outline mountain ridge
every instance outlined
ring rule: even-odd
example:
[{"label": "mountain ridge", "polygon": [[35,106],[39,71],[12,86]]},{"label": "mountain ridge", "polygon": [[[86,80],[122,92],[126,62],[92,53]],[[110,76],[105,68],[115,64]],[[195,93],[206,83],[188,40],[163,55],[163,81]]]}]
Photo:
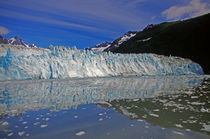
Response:
[{"label": "mountain ridge", "polygon": [[113,42],[109,42],[105,41],[90,48],[87,48],[87,50],[90,50],[98,52],[109,51],[118,47],[119,47],[119,45],[128,40],[136,35],[137,31],[128,31],[128,32],[114,40]]},{"label": "mountain ridge", "polygon": [[0,44],[8,44],[15,45],[19,45],[29,48],[36,48],[38,47],[34,44],[28,44],[22,39],[18,36],[13,37],[8,39],[8,40],[2,36],[0,36]]},{"label": "mountain ridge", "polygon": [[210,59],[209,49],[208,46],[209,42],[210,26],[210,12],[208,14],[193,18],[181,21],[165,22],[159,24],[153,25],[148,25],[144,30],[140,31],[133,37],[119,45],[119,47],[112,49],[107,49],[104,51],[110,51],[116,53],[153,53],[161,55],[170,56],[177,56],[190,59],[200,64],[203,68],[206,74],[210,74],[210,62],[207,61]]}]

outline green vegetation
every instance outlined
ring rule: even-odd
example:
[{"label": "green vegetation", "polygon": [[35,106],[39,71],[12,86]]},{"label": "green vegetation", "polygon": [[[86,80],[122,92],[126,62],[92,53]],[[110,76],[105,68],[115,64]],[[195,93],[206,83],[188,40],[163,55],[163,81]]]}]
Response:
[{"label": "green vegetation", "polygon": [[[119,53],[154,53],[169,56],[169,55],[182,57],[185,58],[189,58],[195,62],[199,63],[203,67],[205,74],[210,74],[210,61],[209,63],[210,57],[209,49],[210,33],[210,13],[205,15],[187,20],[182,21],[168,22],[163,23],[156,25],[152,28],[146,29],[140,32],[134,37],[120,45],[120,47],[111,50],[112,52]],[[144,42],[143,40],[151,37],[152,38]]]}]

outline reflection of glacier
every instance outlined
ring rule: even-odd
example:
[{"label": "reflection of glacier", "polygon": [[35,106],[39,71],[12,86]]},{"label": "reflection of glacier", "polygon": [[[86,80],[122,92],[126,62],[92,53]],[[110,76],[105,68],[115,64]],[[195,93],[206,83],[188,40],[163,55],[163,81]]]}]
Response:
[{"label": "reflection of glacier", "polygon": [[139,77],[131,78],[130,77],[124,78],[120,77],[116,78],[100,78],[63,80],[41,81],[25,81],[1,83],[0,86],[0,117],[7,114],[11,115],[15,115],[19,113],[22,113],[27,110],[33,110],[37,109],[50,107],[52,109],[64,109],[72,107],[76,107],[81,104],[97,103],[100,102],[117,100],[122,99],[147,98],[152,97],[159,95],[163,93],[169,94],[176,93],[177,90],[184,89],[197,86],[202,82],[202,77],[196,77],[174,76],[170,76],[162,77],[156,76],[154,77],[145,77],[137,78]]},{"label": "reflection of glacier", "polygon": [[51,49],[37,48],[26,48],[10,46],[0,47],[0,80],[9,80],[32,79],[49,79],[58,78],[81,77],[96,77],[128,75],[166,75],[195,74],[203,74],[202,68],[197,64],[190,60],[176,57],[169,57],[161,56],[153,54],[124,54],[102,53],[95,53],[91,51],[82,50],[78,50],[75,48],[55,47],[51,47]]}]

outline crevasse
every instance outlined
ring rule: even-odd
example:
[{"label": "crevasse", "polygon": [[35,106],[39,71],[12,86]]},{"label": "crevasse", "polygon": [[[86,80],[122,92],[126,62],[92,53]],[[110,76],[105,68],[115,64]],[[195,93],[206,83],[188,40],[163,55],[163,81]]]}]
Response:
[{"label": "crevasse", "polygon": [[74,47],[73,48],[67,47],[50,47],[49,49],[39,48],[29,48],[9,46],[1,47],[0,66],[0,80],[11,80],[34,79],[54,79],[59,78],[82,77],[99,77],[112,76],[145,75],[174,75],[203,74],[203,71],[200,65],[190,60],[177,57],[169,57],[153,54],[114,54],[110,52],[97,53],[92,51],[86,50],[79,50]]}]

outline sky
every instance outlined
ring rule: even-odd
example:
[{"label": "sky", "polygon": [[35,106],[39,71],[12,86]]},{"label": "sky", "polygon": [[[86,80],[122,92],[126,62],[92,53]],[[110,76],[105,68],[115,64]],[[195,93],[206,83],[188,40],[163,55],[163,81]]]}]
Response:
[{"label": "sky", "polygon": [[185,19],[194,17],[208,13],[210,13],[210,0],[132,0],[0,0],[0,35],[6,38],[17,36],[21,37],[26,43],[30,44],[34,43],[39,47],[43,47],[47,48],[51,45],[56,46],[75,46],[80,49],[91,47],[104,41],[112,41],[121,36],[128,31],[139,31],[149,24],[158,24],[158,23]]}]

